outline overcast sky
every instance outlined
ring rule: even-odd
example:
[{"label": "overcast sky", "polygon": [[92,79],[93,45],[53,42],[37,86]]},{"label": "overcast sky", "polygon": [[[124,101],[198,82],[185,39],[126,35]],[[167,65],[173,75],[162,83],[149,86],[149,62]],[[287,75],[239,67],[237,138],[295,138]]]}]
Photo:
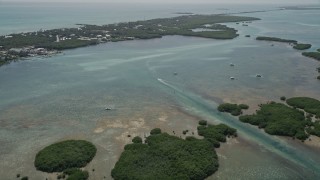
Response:
[{"label": "overcast sky", "polygon": [[319,3],[320,5],[320,0],[0,0],[0,2],[14,2],[12,1],[18,2],[16,1],[25,2],[88,2],[86,3],[95,2],[132,2],[130,3],[137,2],[160,3],[162,2],[165,3],[222,3],[233,3],[237,4],[242,3],[262,3],[266,4],[271,3],[284,4],[289,3],[287,4],[300,3],[298,4],[305,3],[303,4],[312,3]]}]

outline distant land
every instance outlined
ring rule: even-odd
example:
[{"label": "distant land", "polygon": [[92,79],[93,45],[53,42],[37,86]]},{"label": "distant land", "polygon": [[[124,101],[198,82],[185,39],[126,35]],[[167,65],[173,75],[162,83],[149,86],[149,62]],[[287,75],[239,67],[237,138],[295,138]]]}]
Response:
[{"label": "distant land", "polygon": [[195,13],[189,12],[174,12],[176,13],[172,13],[174,14],[187,15],[193,15]]},{"label": "distant land", "polygon": [[[257,39],[255,40],[266,41],[279,42],[284,43],[288,43],[294,48],[292,49],[301,50],[306,50],[311,48],[313,46],[310,44],[299,43],[297,40],[285,39],[275,37],[259,36],[255,38]],[[302,52],[301,54],[306,57],[314,59],[320,61],[320,49],[319,49],[315,52]],[[320,73],[320,67],[317,68],[318,73]],[[320,80],[320,75],[316,77],[318,78],[316,79]],[[273,47],[273,44],[272,45]]]},{"label": "distant land", "polygon": [[[237,22],[260,20],[258,18],[226,15],[185,15],[171,18],[163,18],[132,22],[125,22],[98,26],[96,25],[83,24],[76,28],[66,28],[47,30],[40,30],[36,32],[32,32],[13,34],[2,36],[0,36],[0,66],[21,58],[40,55],[46,56],[58,53],[62,50],[94,45],[101,43],[122,41],[138,39],[145,39],[160,38],[167,35],[174,35],[191,36],[216,39],[232,39],[238,36],[236,29],[218,23]],[[207,31],[193,32],[197,28],[204,28],[213,30],[215,31]]]},{"label": "distant land", "polygon": [[320,6],[311,7],[309,6],[289,6],[285,7],[281,7],[282,9],[289,10],[320,10]]}]

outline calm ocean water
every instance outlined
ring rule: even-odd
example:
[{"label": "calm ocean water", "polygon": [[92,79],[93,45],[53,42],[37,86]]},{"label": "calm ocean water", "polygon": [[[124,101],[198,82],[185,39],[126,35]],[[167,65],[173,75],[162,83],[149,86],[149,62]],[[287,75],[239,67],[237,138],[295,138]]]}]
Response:
[{"label": "calm ocean water", "polygon": [[[320,11],[309,10],[307,11],[277,11],[245,14],[263,19],[252,23],[247,27],[231,23],[227,24],[239,30],[240,36],[233,40],[215,40],[199,38],[172,36],[157,39],[110,43],[67,51],[63,54],[47,58],[35,58],[10,64],[0,68],[0,173],[4,179],[13,179],[18,172],[34,179],[46,179],[48,175],[35,170],[33,166],[34,157],[37,151],[47,145],[62,139],[75,138],[87,139],[95,143],[99,149],[97,157],[88,167],[97,169],[95,173],[89,174],[94,179],[102,179],[103,175],[110,179],[110,171],[116,161],[124,143],[128,142],[127,134],[142,135],[157,125],[167,130],[194,129],[194,116],[207,119],[211,122],[223,122],[238,129],[240,136],[244,142],[223,145],[219,153],[221,168],[212,178],[225,179],[317,179],[320,166],[319,150],[312,149],[300,144],[296,146],[283,139],[268,135],[254,127],[240,123],[233,117],[221,114],[215,110],[218,103],[222,101],[249,104],[254,107],[258,104],[271,100],[278,100],[280,96],[310,96],[320,99],[320,83],[314,78],[318,75],[314,68],[320,66],[318,62],[301,56],[301,52],[294,50],[286,44],[256,41],[252,39],[259,34],[293,39],[313,45],[313,49],[320,48]],[[103,24],[122,21],[174,16],[174,12],[215,13],[270,9],[275,6],[249,6],[209,5],[171,5],[111,4],[0,4],[0,34],[72,26],[76,23]],[[117,110],[108,112],[104,111],[105,106],[113,106]],[[262,74],[263,78],[259,79],[255,78],[256,73]],[[229,76],[234,76],[238,80],[230,81]],[[235,63],[234,69],[229,66],[230,62]],[[252,38],[245,38],[245,34],[251,34]],[[173,72],[178,72],[178,76],[173,76]]]}]

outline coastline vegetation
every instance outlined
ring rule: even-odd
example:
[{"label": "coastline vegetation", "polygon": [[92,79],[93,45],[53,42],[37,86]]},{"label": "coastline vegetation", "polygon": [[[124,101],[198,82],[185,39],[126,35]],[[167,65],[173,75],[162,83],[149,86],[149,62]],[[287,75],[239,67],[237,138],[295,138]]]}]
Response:
[{"label": "coastline vegetation", "polygon": [[[298,43],[298,41],[294,40],[287,39],[283,39],[275,37],[258,36],[256,39],[257,40],[272,41],[279,42],[290,43],[294,49],[299,50],[306,50],[311,48],[313,46],[310,44]],[[316,49],[318,50],[315,52],[302,52],[302,55],[306,57],[307,57],[320,61],[320,49]],[[318,78],[316,79],[320,80],[320,75],[316,77]],[[319,73],[320,73],[320,70],[318,69],[317,69]]]},{"label": "coastline vegetation", "polygon": [[123,152],[111,173],[112,177],[116,180],[123,179],[190,179],[199,180],[204,179],[217,171],[219,166],[218,157],[214,149],[214,142],[225,142],[225,136],[234,135],[236,134],[236,130],[224,125],[207,125],[206,121],[202,121],[197,129],[201,129],[198,134],[204,136],[204,139],[199,139],[189,136],[184,139],[159,131],[159,129],[150,131],[155,133],[150,134],[150,136],[146,137],[145,143],[135,143],[126,145]]},{"label": "coastline vegetation", "polygon": [[320,52],[303,52],[302,55],[307,57],[312,58],[316,60],[320,61]]},{"label": "coastline vegetation", "polygon": [[303,109],[306,112],[314,115],[318,118],[320,118],[320,102],[319,100],[307,97],[295,97],[286,100],[287,104],[295,108]]},{"label": "coastline vegetation", "polygon": [[37,153],[34,164],[36,169],[45,172],[61,172],[67,169],[72,168],[79,168],[83,167],[92,160],[95,155],[97,150],[95,146],[91,143],[87,141],[81,140],[68,140],[56,143],[55,143],[46,147]]},{"label": "coastline vegetation", "polygon": [[206,126],[207,125],[207,121],[205,120],[200,120],[199,123],[199,125]]},{"label": "coastline vegetation", "polygon": [[50,50],[59,50],[72,49],[80,47],[84,47],[92,45],[94,45],[98,44],[98,41],[94,40],[82,41],[84,40],[75,39],[71,39],[69,40],[65,40],[58,43],[59,42],[42,43],[44,44],[37,45],[34,47],[39,48],[44,48]]},{"label": "coastline vegetation", "polygon": [[259,36],[256,38],[256,40],[269,41],[281,42],[288,43],[292,43],[296,44],[299,43],[295,40],[284,39],[275,37]]},{"label": "coastline vegetation", "polygon": [[225,104],[220,104],[218,107],[218,111],[223,112],[227,112],[234,116],[238,116],[242,114],[243,112],[241,111],[249,108],[249,106],[245,104],[243,104],[237,105],[239,104],[223,103]]},{"label": "coastline vegetation", "polygon": [[[311,135],[315,135],[320,137],[320,126],[319,122],[320,112],[320,101],[312,98],[304,97],[296,97],[294,98],[290,98],[286,100],[288,105],[281,103],[272,102],[264,104],[261,104],[255,114],[249,115],[244,115],[239,117],[240,121],[254,125],[264,129],[266,133],[273,135],[287,136],[291,137],[296,138],[303,141],[307,139]],[[315,115],[314,119],[311,118]]]},{"label": "coastline vegetation", "polygon": [[64,177],[67,177],[66,180],[87,180],[89,177],[89,173],[86,171],[80,170],[82,169],[74,168],[70,168],[72,169],[67,169],[63,171],[63,174],[61,174],[61,179],[64,179]]},{"label": "coastline vegetation", "polygon": [[266,133],[273,135],[277,135],[295,137],[299,139],[304,140],[308,138],[304,131],[306,124],[307,126],[307,121],[305,121],[304,112],[289,107],[284,104],[280,103],[270,102],[272,103],[262,104],[256,114],[240,116],[239,120],[245,123],[249,123],[264,129]]},{"label": "coastline vegetation", "polygon": [[[50,55],[58,52],[56,51],[87,46],[107,42],[113,42],[138,39],[145,39],[160,38],[167,35],[174,35],[191,36],[216,39],[232,39],[238,36],[237,30],[217,23],[220,23],[250,21],[259,20],[258,18],[247,17],[226,15],[186,15],[178,17],[153,19],[142,21],[117,23],[99,26],[97,25],[79,24],[79,28],[67,28],[47,30],[40,30],[36,32],[30,32],[0,36],[0,65],[3,65],[14,60],[24,57],[39,55]],[[192,29],[206,27],[215,31],[192,32]]]},{"label": "coastline vegetation", "polygon": [[318,121],[316,121],[315,123],[314,121],[313,128],[307,128],[307,132],[312,135],[314,135],[320,137],[320,122]]},{"label": "coastline vegetation", "polygon": [[[316,52],[302,52],[302,55],[306,57],[307,57],[320,61],[320,48],[319,50],[318,48]],[[320,73],[320,67],[318,67],[317,70],[318,73]],[[320,75],[319,76],[318,74],[317,79],[320,80]]]},{"label": "coastline vegetation", "polygon": [[309,49],[313,46],[311,44],[297,43],[299,42],[295,40],[285,39],[275,37],[259,36],[255,39],[257,40],[266,41],[270,41],[279,42],[288,43],[292,44],[292,47],[297,50],[304,50]]},{"label": "coastline vegetation", "polygon": [[236,129],[228,127],[228,126],[224,124],[214,125],[200,125],[200,122],[198,127],[197,128],[199,137],[200,136],[202,136],[207,140],[212,143],[213,146],[217,148],[220,147],[220,142],[226,142],[226,136],[232,136],[237,137]]},{"label": "coastline vegetation", "polygon": [[298,43],[294,45],[293,48],[299,50],[304,50],[309,49],[313,46],[310,44],[306,44]]}]

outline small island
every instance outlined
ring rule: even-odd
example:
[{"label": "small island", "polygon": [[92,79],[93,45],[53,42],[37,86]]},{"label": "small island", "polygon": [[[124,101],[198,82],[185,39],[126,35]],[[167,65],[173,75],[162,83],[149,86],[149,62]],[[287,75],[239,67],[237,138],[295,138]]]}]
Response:
[{"label": "small island", "polygon": [[310,44],[308,44],[298,43],[294,45],[293,48],[299,50],[304,50],[309,49],[313,46]]},{"label": "small island", "polygon": [[295,43],[293,44],[299,43],[295,40],[292,40],[279,38],[275,37],[259,36],[256,38],[256,40],[267,41],[281,42],[288,43]]},{"label": "small island", "polygon": [[282,103],[270,102],[265,104],[261,104],[255,114],[249,115],[245,115],[238,117],[241,122],[252,124],[260,128],[264,129],[266,133],[273,135],[287,136],[291,137],[296,138],[303,141],[309,138],[309,135],[315,135],[320,137],[320,127],[319,123],[320,111],[320,101],[312,98],[304,97],[298,97],[294,98],[290,98],[286,100],[288,105]]},{"label": "small island", "polygon": [[95,146],[91,143],[87,141],[81,140],[68,140],[66,141],[58,142],[46,147],[37,153],[34,164],[37,170],[50,173],[55,172],[62,172],[62,174],[59,174],[57,178],[59,179],[62,178],[67,177],[67,180],[84,180],[88,179],[89,175],[87,171],[84,171],[77,168],[81,168],[85,166],[92,160],[95,155],[97,150]]},{"label": "small island", "polygon": [[[117,23],[98,26],[99,25],[78,24],[79,28],[67,28],[47,30],[41,30],[34,32],[21,33],[2,36],[0,36],[0,66],[10,62],[25,57],[40,56],[49,56],[58,53],[62,50],[88,46],[108,42],[113,42],[140,39],[145,39],[160,38],[167,35],[172,35],[191,36],[216,39],[232,39],[238,36],[236,29],[218,23],[237,22],[259,20],[258,18],[226,15],[186,15],[177,17],[153,19],[142,21]],[[193,32],[197,28],[205,28],[213,30],[211,31],[207,31]]]},{"label": "small island", "polygon": [[274,37],[258,36],[256,39],[256,40],[267,41],[281,42],[286,43],[292,43],[293,46],[292,47],[297,50],[304,50],[309,49],[313,46],[311,44],[297,43],[299,42],[295,40],[285,39]]},{"label": "small island", "polygon": [[218,106],[218,110],[221,112],[227,112],[234,116],[238,116],[242,114],[243,112],[241,111],[249,108],[249,106],[245,104],[243,104],[237,105],[239,104],[223,103],[225,104],[221,104]]},{"label": "small island", "polygon": [[133,144],[127,144],[124,149],[124,151],[112,171],[112,176],[115,180],[130,179],[188,179],[201,180],[211,175],[218,170],[219,165],[218,161],[218,157],[214,149],[221,142],[226,142],[226,136],[236,136],[236,130],[227,126],[222,124],[218,125],[208,125],[206,121],[200,121],[198,128],[198,134],[204,137],[204,139],[199,139],[189,136],[184,139],[163,132],[158,128],[152,130],[149,136],[145,139],[145,143],[142,142],[142,138],[136,136],[133,140]]}]

